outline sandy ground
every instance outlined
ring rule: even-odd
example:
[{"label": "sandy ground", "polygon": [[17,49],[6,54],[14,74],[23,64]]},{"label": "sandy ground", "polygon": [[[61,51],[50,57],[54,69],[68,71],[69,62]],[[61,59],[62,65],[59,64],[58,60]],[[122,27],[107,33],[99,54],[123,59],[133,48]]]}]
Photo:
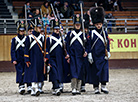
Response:
[{"label": "sandy ground", "polygon": [[65,92],[60,95],[62,96],[53,96],[51,93],[51,87],[52,87],[51,83],[50,83],[46,81],[43,89],[45,93],[40,95],[41,96],[36,97],[29,94],[22,95],[18,94],[18,86],[15,82],[15,79],[16,73],[12,72],[6,73],[7,72],[0,73],[0,102],[138,102],[138,69],[110,69],[110,81],[107,86],[109,90],[109,94],[106,94],[102,93],[98,95],[95,95],[93,90],[92,85],[86,84],[86,88],[87,92],[83,93],[80,95],[73,96],[70,92],[71,91],[70,84],[71,83],[65,84],[64,85],[64,90]]}]

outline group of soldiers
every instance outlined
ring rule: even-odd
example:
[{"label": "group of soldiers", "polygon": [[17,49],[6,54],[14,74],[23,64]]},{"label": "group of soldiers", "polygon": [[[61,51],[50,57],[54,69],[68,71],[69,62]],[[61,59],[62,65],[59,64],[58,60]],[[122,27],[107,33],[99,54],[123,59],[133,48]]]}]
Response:
[{"label": "group of soldiers", "polygon": [[85,92],[85,83],[93,84],[95,94],[100,94],[99,85],[101,83],[101,92],[108,94],[109,91],[106,87],[106,83],[109,79],[108,64],[108,60],[110,57],[109,43],[108,36],[107,32],[103,30],[102,26],[104,22],[104,12],[103,8],[99,7],[95,7],[90,9],[91,18],[94,25],[95,29],[85,32],[82,31],[82,24],[84,21],[80,14],[76,14],[73,19],[74,25],[74,29],[69,32],[65,35],[63,33],[63,28],[59,18],[57,18],[52,21],[53,31],[52,35],[48,37],[45,35],[41,34],[42,30],[41,31],[42,25],[37,18],[37,24],[32,23],[35,27],[29,26],[28,30],[28,34],[26,37],[25,32],[26,28],[24,22],[19,22],[17,30],[18,30],[18,35],[12,39],[11,46],[11,56],[12,62],[15,66],[16,70],[16,82],[19,83],[19,93],[23,95],[25,92],[25,84],[27,84],[27,92],[32,94],[30,96],[38,96],[43,93],[42,88],[46,79],[47,81],[47,76],[49,73],[49,81],[52,82],[52,94],[59,96],[63,91],[63,84],[71,82],[72,94],[74,95],[81,94],[81,92]]}]

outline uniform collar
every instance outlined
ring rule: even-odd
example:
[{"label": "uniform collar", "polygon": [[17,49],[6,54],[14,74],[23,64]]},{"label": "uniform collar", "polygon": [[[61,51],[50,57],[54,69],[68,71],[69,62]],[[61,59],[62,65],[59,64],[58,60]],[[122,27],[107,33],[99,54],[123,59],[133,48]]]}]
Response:
[{"label": "uniform collar", "polygon": [[78,29],[74,29],[75,32],[78,33],[80,32],[80,28],[78,31]]},{"label": "uniform collar", "polygon": [[37,37],[41,34],[40,33],[35,31],[32,32],[33,34],[34,35]]},{"label": "uniform collar", "polygon": [[95,28],[95,30],[99,33],[101,33],[102,29],[103,28],[99,29]]},{"label": "uniform collar", "polygon": [[52,36],[54,36],[58,38],[60,37],[59,34],[53,33]]},{"label": "uniform collar", "polygon": [[24,37],[24,34],[22,35],[21,36],[18,32],[18,37],[21,41]]}]

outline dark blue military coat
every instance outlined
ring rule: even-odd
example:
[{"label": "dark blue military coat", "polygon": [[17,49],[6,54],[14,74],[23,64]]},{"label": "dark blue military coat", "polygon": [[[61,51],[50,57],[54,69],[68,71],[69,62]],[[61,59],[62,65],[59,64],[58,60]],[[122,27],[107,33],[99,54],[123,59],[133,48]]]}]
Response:
[{"label": "dark blue military coat", "polygon": [[18,36],[16,36],[16,37],[12,39],[11,46],[11,58],[12,62],[11,60],[12,64],[14,60],[15,61],[17,61],[17,64],[15,65],[16,71],[16,82],[18,83],[22,83],[23,82],[24,72],[25,65],[24,58],[24,54],[25,40],[26,38],[23,34],[22,36],[18,34]]},{"label": "dark blue military coat", "polygon": [[[27,36],[25,44],[26,47],[25,48],[24,54],[25,62],[29,62],[32,64],[29,67],[29,69],[26,65],[25,71],[24,82],[43,82],[44,80],[44,72],[43,74],[44,68],[44,60],[43,55],[40,49],[33,36],[32,35],[28,35],[30,36]],[[38,42],[42,49],[44,48],[44,36],[39,33],[38,33],[35,31],[32,32],[32,33],[36,38]]]},{"label": "dark blue military coat", "polygon": [[[89,77],[88,75],[89,71],[89,68],[90,64],[88,60],[88,56],[86,56],[85,58],[84,56],[83,67],[83,82],[88,83],[89,82],[89,78],[88,80]],[[86,42],[87,46],[87,50],[88,52],[87,53],[91,52],[90,51],[90,37],[89,33],[85,35],[87,35],[87,44]]]},{"label": "dark blue military coat", "polygon": [[[79,30],[74,30],[70,32],[67,34],[66,40],[67,44],[66,43],[67,50],[70,56],[70,66],[71,78],[76,78],[82,80],[83,78],[83,63],[84,59],[83,56],[84,52],[83,43],[83,33]],[[75,35],[79,35],[79,37],[73,41],[72,39],[74,39]],[[86,49],[84,50],[87,50],[87,46]]]},{"label": "dark blue military coat", "polygon": [[[60,38],[59,34],[53,33],[51,37],[47,38],[47,47],[46,47],[49,54],[49,63],[52,67],[49,73],[49,81],[53,82],[58,80],[60,82],[58,83],[63,83],[64,79],[63,74],[64,71],[63,66],[64,63],[63,62],[64,52],[61,40],[61,36]],[[59,41],[56,41],[57,40]]]},{"label": "dark blue military coat", "polygon": [[67,83],[71,82],[71,76],[70,69],[70,65],[67,61],[67,58],[66,60],[64,56],[63,59],[63,63],[64,63],[63,67],[63,71],[64,77],[63,75],[64,79],[63,83]]},{"label": "dark blue military coat", "polygon": [[[93,60],[94,60],[93,64],[90,66],[90,68],[89,68],[89,83],[91,83],[91,84],[96,84],[97,85],[99,82],[108,82],[109,78],[108,60],[105,60],[105,47],[103,42],[103,40],[101,40],[101,38],[99,38],[97,35],[98,34],[100,33],[100,35],[102,36],[102,39],[104,36],[103,33],[100,33],[102,30],[97,30],[97,29],[93,30],[90,32],[90,35],[91,35],[91,48],[92,46],[94,47],[91,49],[92,55],[93,56]],[[106,38],[107,39],[107,49],[109,53],[109,40],[108,40],[108,35],[107,32],[105,32]],[[94,43],[96,44],[93,46]],[[93,34],[92,33],[93,32]],[[96,43],[95,42],[96,42]]]}]

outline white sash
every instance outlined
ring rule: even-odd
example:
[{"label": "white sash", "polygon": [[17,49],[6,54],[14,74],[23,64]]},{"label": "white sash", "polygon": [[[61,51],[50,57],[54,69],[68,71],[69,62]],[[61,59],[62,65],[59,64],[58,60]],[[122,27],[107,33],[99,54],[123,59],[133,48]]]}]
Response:
[{"label": "white sash", "polygon": [[18,37],[17,35],[15,38],[18,43],[16,47],[16,51],[20,46],[25,47],[24,43],[26,38],[26,35],[21,41]]},{"label": "white sash", "polygon": [[103,43],[104,44],[105,44],[104,39],[96,30],[92,30],[92,34],[95,33],[95,35],[96,35],[100,38]]},{"label": "white sash", "polygon": [[61,45],[62,48],[61,36],[58,40],[56,37],[52,36],[50,38],[50,44],[53,38],[54,42],[55,41],[57,42],[51,47],[49,52],[51,52],[59,45]]},{"label": "white sash", "polygon": [[[37,40],[37,41],[40,45],[42,47],[42,42],[40,41],[41,37],[43,37],[43,35],[40,34],[38,37],[35,37],[35,36],[29,35],[30,40],[32,38],[34,39],[34,41],[30,44],[30,47],[29,50],[36,44],[36,40]],[[34,38],[35,37],[35,39]],[[36,40],[35,40],[36,39]]]},{"label": "white sash", "polygon": [[79,41],[82,46],[83,46],[83,42],[81,38],[79,37],[82,33],[81,30],[78,34],[74,31],[73,31],[70,33],[75,35],[74,36],[71,41],[70,43],[70,47],[76,39]]},{"label": "white sash", "polygon": [[[92,38],[93,40],[93,36],[95,32],[95,35],[99,36],[98,37],[93,44],[91,48],[91,51],[98,40],[100,38],[103,43],[105,44],[104,41],[103,36],[102,38],[101,34],[99,34],[96,30],[92,30],[91,40]],[[101,33],[102,33],[102,32],[101,31]]]}]

